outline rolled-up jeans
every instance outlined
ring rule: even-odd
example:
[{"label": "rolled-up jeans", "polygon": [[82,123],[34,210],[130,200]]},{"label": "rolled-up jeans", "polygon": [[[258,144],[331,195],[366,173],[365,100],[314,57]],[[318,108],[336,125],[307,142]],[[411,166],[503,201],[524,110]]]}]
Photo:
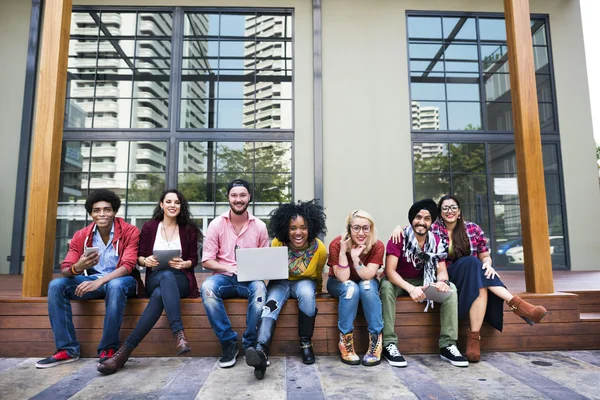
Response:
[{"label": "rolled-up jeans", "polygon": [[126,276],[113,279],[99,287],[97,290],[89,292],[80,297],[75,294],[75,290],[81,283],[98,279],[100,277],[95,275],[87,276],[80,275],[68,278],[57,278],[50,282],[48,292],[48,312],[57,350],[66,350],[70,356],[80,356],[80,344],[76,338],[72,315],[71,300],[105,299],[105,316],[102,337],[97,349],[98,354],[102,351],[109,348],[117,349],[119,345],[119,333],[123,318],[124,311],[128,297],[136,294],[136,280],[131,276]]},{"label": "rolled-up jeans", "polygon": [[327,291],[334,297],[339,298],[338,307],[338,329],[343,335],[352,332],[354,327],[353,323],[356,317],[359,303],[360,300],[368,326],[368,331],[373,334],[377,334],[381,333],[383,328],[382,309],[381,301],[379,295],[379,283],[376,278],[369,280],[363,280],[357,283],[350,280],[341,282],[334,277],[329,277],[327,284]]}]

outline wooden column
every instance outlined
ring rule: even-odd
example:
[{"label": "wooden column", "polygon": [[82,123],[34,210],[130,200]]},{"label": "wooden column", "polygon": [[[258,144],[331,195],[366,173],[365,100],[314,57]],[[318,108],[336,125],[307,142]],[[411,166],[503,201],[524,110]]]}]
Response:
[{"label": "wooden column", "polygon": [[28,201],[28,216],[25,241],[26,245],[22,296],[27,297],[46,296],[48,284],[52,277],[56,230],[57,206],[64,117],[70,25],[72,4],[72,0],[45,0],[44,4],[38,81],[35,108],[35,120],[33,136],[33,148]]},{"label": "wooden column", "polygon": [[529,0],[504,0],[504,4],[507,34],[511,90],[520,205],[526,285],[527,291],[533,293],[554,293],[548,229],[547,210],[538,107],[530,21]]}]

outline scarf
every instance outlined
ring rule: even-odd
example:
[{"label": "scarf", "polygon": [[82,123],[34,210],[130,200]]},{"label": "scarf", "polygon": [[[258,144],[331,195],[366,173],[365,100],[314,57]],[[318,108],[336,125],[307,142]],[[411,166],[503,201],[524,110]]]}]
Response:
[{"label": "scarf", "polygon": [[318,241],[315,239],[308,247],[307,249],[297,251],[292,249],[291,247],[288,247],[288,260],[289,276],[297,276],[301,275],[305,272],[318,248]]},{"label": "scarf", "polygon": [[[417,270],[424,270],[423,285],[426,286],[436,281],[436,273],[439,260],[446,258],[446,250],[441,241],[436,245],[435,235],[428,230],[423,250],[421,250],[412,227],[410,225],[403,228],[403,256],[407,262],[411,262]],[[424,311],[427,312],[429,307],[434,307],[433,301],[426,300],[427,304]]]}]

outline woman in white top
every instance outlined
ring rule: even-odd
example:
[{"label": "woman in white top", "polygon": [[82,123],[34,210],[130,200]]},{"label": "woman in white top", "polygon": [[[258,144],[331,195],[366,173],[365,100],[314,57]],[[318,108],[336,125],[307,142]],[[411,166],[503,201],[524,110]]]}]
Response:
[{"label": "woman in white top", "polygon": [[[180,355],[189,352],[191,349],[185,335],[180,313],[180,298],[199,297],[199,292],[193,269],[198,264],[198,244],[202,239],[202,234],[193,222],[188,203],[179,191],[172,189],[163,193],[150,221],[144,224],[141,231],[138,255],[138,264],[146,267],[146,290],[150,297],[148,304],[134,330],[114,356],[102,363],[98,368],[101,373],[112,374],[123,366],[132,352],[149,332],[165,310],[176,342],[176,354]],[[179,256],[171,259],[168,263],[168,268],[152,270],[160,265],[155,253],[160,250],[179,250]]]}]

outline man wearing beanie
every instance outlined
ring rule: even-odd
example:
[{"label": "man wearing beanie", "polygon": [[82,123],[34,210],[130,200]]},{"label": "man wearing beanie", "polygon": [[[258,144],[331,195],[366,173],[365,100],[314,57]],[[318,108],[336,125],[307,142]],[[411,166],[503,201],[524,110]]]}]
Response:
[{"label": "man wearing beanie", "polygon": [[204,239],[202,263],[203,267],[214,272],[202,285],[201,294],[208,319],[222,346],[222,355],[218,365],[223,368],[234,366],[238,354],[237,333],[233,331],[223,303],[223,299],[238,297],[249,299],[246,319],[247,327],[242,339],[243,350],[257,345],[257,326],[266,298],[266,287],[264,281],[237,282],[237,265],[235,252],[237,248],[250,248],[269,247],[268,234],[265,223],[251,214],[247,209],[251,200],[250,184],[245,180],[236,178],[227,185],[227,193],[230,210],[215,218],[209,225]]},{"label": "man wearing beanie", "polygon": [[439,345],[441,358],[457,367],[468,367],[468,362],[461,354],[456,346],[458,334],[458,303],[455,285],[449,282],[445,261],[447,255],[443,244],[439,238],[430,232],[431,225],[438,217],[437,205],[432,199],[424,199],[413,204],[408,213],[409,225],[403,228],[400,240],[396,243],[391,239],[387,242],[385,269],[385,276],[381,283],[380,295],[381,295],[384,324],[383,335],[383,356],[391,366],[404,367],[408,364],[398,350],[398,338],[394,330],[396,311],[396,297],[408,294],[414,302],[426,302],[425,311],[434,306],[432,300],[427,300],[424,291],[428,286],[433,286],[439,292],[452,292],[442,301],[440,311],[440,334]]}]

